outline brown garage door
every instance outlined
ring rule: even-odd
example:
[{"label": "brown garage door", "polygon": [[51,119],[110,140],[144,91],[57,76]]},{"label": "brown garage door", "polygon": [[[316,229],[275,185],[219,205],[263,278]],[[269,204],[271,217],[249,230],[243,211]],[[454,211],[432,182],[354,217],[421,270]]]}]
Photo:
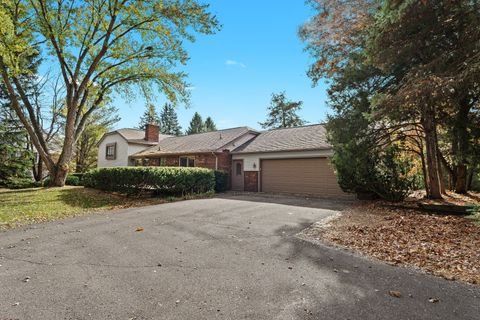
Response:
[{"label": "brown garage door", "polygon": [[337,197],[346,195],[340,188],[333,170],[327,158],[307,158],[303,159],[291,159],[261,160],[261,184],[263,192],[284,193],[309,194],[318,196]]}]

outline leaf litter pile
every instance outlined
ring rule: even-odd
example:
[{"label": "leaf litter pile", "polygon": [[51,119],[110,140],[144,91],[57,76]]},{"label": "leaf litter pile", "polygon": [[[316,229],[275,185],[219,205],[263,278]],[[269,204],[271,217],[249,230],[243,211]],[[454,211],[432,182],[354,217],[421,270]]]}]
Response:
[{"label": "leaf litter pile", "polygon": [[344,212],[336,219],[326,224],[313,226],[304,233],[309,236],[353,249],[367,255],[394,265],[407,265],[419,268],[429,273],[451,280],[460,280],[473,284],[480,285],[480,226],[461,216],[455,216],[428,214],[419,211],[414,208],[392,208],[381,202],[358,203]]}]

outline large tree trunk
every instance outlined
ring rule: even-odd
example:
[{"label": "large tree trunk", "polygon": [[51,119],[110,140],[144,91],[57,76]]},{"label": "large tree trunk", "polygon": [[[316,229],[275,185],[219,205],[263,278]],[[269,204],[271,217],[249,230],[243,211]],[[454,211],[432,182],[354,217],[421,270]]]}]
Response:
[{"label": "large tree trunk", "polygon": [[437,136],[436,129],[435,112],[434,108],[429,107],[425,107],[424,113],[422,118],[422,124],[424,128],[425,136],[426,154],[426,158],[428,177],[428,183],[429,187],[428,190],[427,197],[431,199],[442,199],[439,171],[438,165],[439,165],[437,150]]},{"label": "large tree trunk", "polygon": [[468,177],[468,173],[467,166],[464,164],[460,164],[456,166],[456,174],[455,189],[454,189],[456,193],[463,194],[467,193]]},{"label": "large tree trunk", "polygon": [[63,187],[65,184],[65,182],[69,169],[68,165],[56,165],[54,169],[50,171],[50,186],[53,187]]}]

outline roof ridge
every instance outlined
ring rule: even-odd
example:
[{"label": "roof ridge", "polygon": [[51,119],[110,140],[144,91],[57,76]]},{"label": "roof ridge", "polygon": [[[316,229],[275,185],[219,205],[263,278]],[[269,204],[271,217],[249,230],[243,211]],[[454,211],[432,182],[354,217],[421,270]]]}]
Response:
[{"label": "roof ridge", "polygon": [[272,131],[285,130],[291,129],[302,128],[316,126],[325,126],[326,124],[326,122],[322,122],[324,123],[310,124],[304,125],[291,127],[275,128],[263,131],[260,131],[263,133]]},{"label": "roof ridge", "polygon": [[219,132],[224,131],[238,129],[243,128],[249,130],[255,130],[253,129],[252,129],[247,126],[240,126],[236,127],[230,128],[215,130],[214,131],[200,132],[191,134],[187,134],[179,137],[184,137],[196,135],[211,133]]}]

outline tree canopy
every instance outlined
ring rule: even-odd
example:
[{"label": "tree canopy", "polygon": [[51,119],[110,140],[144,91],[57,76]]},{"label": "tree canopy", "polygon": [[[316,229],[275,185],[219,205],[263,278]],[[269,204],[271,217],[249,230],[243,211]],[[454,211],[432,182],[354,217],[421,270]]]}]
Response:
[{"label": "tree canopy", "polygon": [[[299,35],[306,43],[307,49],[316,60],[308,72],[314,83],[323,78],[330,79],[329,103],[334,112],[328,122],[329,138],[336,151],[333,161],[344,189],[369,189],[385,198],[381,191],[410,188],[412,180],[418,185],[423,184],[429,198],[440,198],[447,187],[464,194],[472,184],[472,178],[479,166],[478,142],[479,112],[479,87],[478,78],[480,36],[478,3],[470,1],[445,2],[431,1],[373,1],[361,0],[341,1],[311,0],[318,14],[303,26]],[[384,179],[389,185],[380,185],[370,179],[377,175],[388,157],[392,157],[391,168],[395,168],[397,179]],[[404,195],[404,191],[398,190],[397,194]]]},{"label": "tree canopy", "polygon": [[201,116],[198,112],[195,112],[190,122],[189,127],[186,132],[187,135],[206,132],[205,131],[205,125]]},{"label": "tree canopy", "polygon": [[268,108],[268,112],[267,119],[263,122],[258,123],[265,129],[285,128],[304,125],[306,122],[298,115],[298,111],[302,109],[301,108],[303,103],[302,101],[291,101],[287,99],[285,92],[281,92],[272,94],[271,104]]},{"label": "tree canopy", "polygon": [[177,114],[173,105],[168,103],[166,103],[163,107],[160,115],[161,131],[163,134],[179,136],[183,133],[181,131],[181,127],[178,121]]},{"label": "tree canopy", "polygon": [[207,117],[204,124],[205,130],[207,132],[214,131],[218,130],[217,129],[216,125],[211,117]]},{"label": "tree canopy", "polygon": [[155,105],[154,105],[150,103],[146,105],[146,108],[143,114],[140,119],[140,122],[138,128],[144,130],[147,124],[154,124],[160,126],[161,126],[161,118],[156,109]]},{"label": "tree canopy", "polygon": [[[177,64],[185,64],[189,57],[183,45],[185,41],[193,41],[195,33],[212,34],[218,29],[218,20],[208,12],[208,6],[193,0],[171,0],[159,1],[127,0],[84,1],[66,0],[54,0],[10,1],[0,2],[0,36],[0,73],[13,108],[27,131],[36,149],[53,177],[52,184],[63,185],[75,147],[90,117],[106,98],[115,92],[131,99],[138,92],[150,97],[156,92],[163,92],[171,102],[188,100],[184,73],[178,71]],[[33,102],[25,93],[25,88],[19,80],[22,75],[29,73],[26,61],[34,54],[39,54],[42,58],[53,61],[61,76],[65,92],[65,112],[64,141],[58,159],[54,159],[37,120]]]}]

